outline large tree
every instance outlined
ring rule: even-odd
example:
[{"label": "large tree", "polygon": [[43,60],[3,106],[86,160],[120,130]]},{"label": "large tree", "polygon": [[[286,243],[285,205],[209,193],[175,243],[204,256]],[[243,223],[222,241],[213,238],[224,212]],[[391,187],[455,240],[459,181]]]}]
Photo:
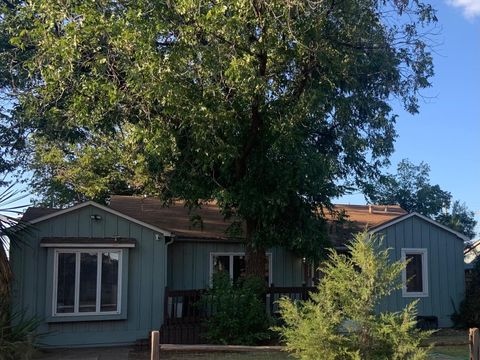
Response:
[{"label": "large tree", "polygon": [[427,216],[436,216],[442,213],[442,211],[450,206],[452,196],[450,192],[441,189],[439,185],[432,185],[430,182],[430,168],[428,163],[422,162],[418,165],[414,164],[407,159],[403,159],[397,164],[397,173],[384,175],[378,182],[372,182],[367,193],[369,201],[376,204],[398,204],[404,209],[409,212],[417,212]]},{"label": "large tree", "polygon": [[194,207],[206,200],[215,199],[226,216],[234,215],[245,223],[247,273],[264,276],[265,248],[279,243],[314,257],[322,247],[323,219],[320,208],[329,207],[330,198],[343,194],[352,185],[362,186],[368,178],[375,177],[393,149],[395,116],[388,102],[394,97],[402,101],[408,111],[416,113],[418,91],[428,86],[433,73],[432,60],[424,36],[436,19],[432,7],[417,0],[216,0],[182,0],[164,1],[142,0],[20,1],[4,0],[1,24],[4,48],[2,64],[10,69],[2,74],[19,74],[22,80],[6,89],[13,92],[14,106],[9,118],[13,128],[23,129],[29,135],[23,139],[31,154],[30,165],[38,191],[45,187],[50,200],[57,201],[56,190],[61,194],[60,202],[85,197],[100,200],[115,190],[160,196],[165,199],[181,198]]},{"label": "large tree", "polygon": [[432,185],[430,182],[430,166],[423,161],[418,165],[414,164],[407,159],[403,159],[397,166],[397,173],[384,175],[376,182],[372,182],[365,187],[368,200],[373,203],[382,205],[397,204],[409,212],[417,212],[423,215],[431,217],[442,224],[447,226],[465,235],[471,239],[476,235],[475,229],[476,223],[474,212],[469,210],[465,204],[457,200],[452,203],[452,196],[450,192],[441,189],[439,185]]},{"label": "large tree", "polygon": [[467,236],[468,238],[473,239],[477,234],[475,230],[477,223],[475,219],[475,214],[473,211],[469,210],[465,203],[461,203],[461,202],[457,200],[452,203],[451,208],[436,217],[437,221],[451,228],[456,231],[461,233]]}]

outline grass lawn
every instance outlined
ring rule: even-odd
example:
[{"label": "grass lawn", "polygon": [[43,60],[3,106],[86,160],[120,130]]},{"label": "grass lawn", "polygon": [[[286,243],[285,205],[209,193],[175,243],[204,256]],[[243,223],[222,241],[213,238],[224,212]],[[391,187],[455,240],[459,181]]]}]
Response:
[{"label": "grass lawn", "polygon": [[[184,360],[200,360],[204,359],[225,360],[243,360],[247,359],[264,360],[282,360],[293,359],[283,352],[233,353],[209,353],[179,352],[163,352],[161,355],[161,359],[167,359],[171,360],[175,359]],[[431,359],[440,360],[469,360],[468,346],[441,346],[433,349],[432,352]]]},{"label": "grass lawn", "polygon": [[[60,349],[55,349],[39,351],[34,358],[37,360],[55,360],[59,359],[70,360],[75,360],[96,359],[103,360],[107,359],[126,360],[149,360],[150,356],[149,349],[144,348],[124,347],[117,348],[114,347],[110,348]],[[429,342],[439,345],[432,349],[430,359],[435,360],[468,360],[469,356],[468,345],[464,345],[468,342],[468,336],[466,331],[452,330],[440,330],[431,337]],[[192,352],[164,351],[159,355],[162,360],[166,359],[171,360],[175,359],[184,360],[205,360],[209,359],[218,360],[245,360],[249,359],[260,360],[294,360],[287,353],[275,351],[273,352],[246,352],[242,353],[208,352]]]},{"label": "grass lawn", "polygon": [[432,359],[442,359],[469,360],[469,350],[467,345],[457,345],[455,346],[443,346],[435,347],[432,351],[432,356],[431,354]]}]

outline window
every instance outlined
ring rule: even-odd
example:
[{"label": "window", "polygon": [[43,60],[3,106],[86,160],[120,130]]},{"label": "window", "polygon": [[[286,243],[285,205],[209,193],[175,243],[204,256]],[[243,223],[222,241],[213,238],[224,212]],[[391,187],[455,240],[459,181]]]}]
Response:
[{"label": "window", "polygon": [[123,250],[103,249],[77,249],[75,250],[55,250],[54,259],[53,309],[53,316],[119,314],[120,310],[121,288],[121,271]]},{"label": "window", "polygon": [[403,271],[402,276],[403,286],[402,293],[403,297],[428,297],[428,266],[427,249],[420,249],[414,248],[412,249],[402,249],[401,252],[402,260],[407,262],[406,268]]},{"label": "window", "polygon": [[[228,273],[231,279],[235,282],[241,278],[245,275],[245,253],[210,253],[210,279],[214,273],[221,271]],[[268,285],[272,283],[271,271],[272,267],[272,257],[269,252],[267,255],[267,261],[265,267],[265,280]]]}]

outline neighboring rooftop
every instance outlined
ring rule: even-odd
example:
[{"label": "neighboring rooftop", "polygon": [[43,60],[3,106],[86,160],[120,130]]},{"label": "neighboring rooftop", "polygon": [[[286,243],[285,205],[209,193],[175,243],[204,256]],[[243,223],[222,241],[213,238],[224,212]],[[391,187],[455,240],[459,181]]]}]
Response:
[{"label": "neighboring rooftop", "polygon": [[[203,204],[201,208],[189,210],[183,202],[177,201],[167,207],[159,199],[148,197],[113,195],[110,200],[109,206],[114,210],[151,225],[171,232],[180,238],[194,238],[227,239],[226,232],[233,220],[225,220],[218,208],[214,203]],[[330,235],[335,244],[340,245],[350,238],[352,233],[364,229],[378,226],[406,214],[405,210],[396,205],[381,206],[377,205],[349,205],[339,204],[334,206],[334,211],[338,214],[342,214],[345,222],[333,223],[329,230]],[[28,221],[50,214],[58,210],[50,208],[40,208],[30,207],[25,213],[22,219]],[[327,218],[334,219],[335,215],[327,214]]]}]

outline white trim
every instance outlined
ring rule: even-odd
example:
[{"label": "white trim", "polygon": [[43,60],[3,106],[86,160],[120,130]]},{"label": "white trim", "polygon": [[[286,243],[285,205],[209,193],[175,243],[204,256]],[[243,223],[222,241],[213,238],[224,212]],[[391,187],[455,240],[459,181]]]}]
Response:
[{"label": "white trim", "polygon": [[421,255],[422,263],[422,292],[408,292],[407,289],[406,266],[402,271],[402,297],[429,297],[428,278],[428,250],[425,248],[401,248],[401,261],[405,263],[407,254],[417,254]]},{"label": "white trim", "polygon": [[[81,253],[93,252],[91,249],[83,248],[79,249],[69,250],[61,249],[55,249],[54,254],[54,262],[53,277],[54,281],[53,285],[52,308],[52,317],[59,317],[80,316],[99,315],[104,315],[121,314],[122,275],[122,267],[123,251],[122,249],[114,250],[108,248],[100,249],[95,249],[97,256],[97,265],[96,310],[95,312],[79,312],[79,305],[80,269]],[[74,302],[74,312],[70,313],[57,313],[58,274],[58,258],[60,253],[71,253],[75,254],[75,279]],[[103,252],[114,252],[119,254],[117,289],[117,311],[100,311],[101,303],[101,272],[102,263],[101,258]]]},{"label": "white trim", "polygon": [[375,233],[393,225],[398,223],[411,217],[416,216],[423,220],[428,222],[449,232],[455,235],[464,241],[469,241],[470,239],[466,236],[442,224],[441,224],[434,220],[428,217],[418,213],[413,212],[398,217],[377,227],[373,228],[370,232]]},{"label": "white trim", "polygon": [[88,244],[82,243],[77,243],[74,242],[70,243],[50,243],[40,244],[40,247],[51,248],[107,248],[134,248],[136,244],[128,244],[106,243],[92,243]]},{"label": "white trim", "polygon": [[30,224],[34,224],[56,217],[70,212],[76,210],[83,208],[87,206],[92,206],[120,217],[157,232],[162,233],[163,236],[172,236],[172,233],[131,217],[113,209],[99,204],[93,201],[88,201],[73,206],[65,209],[59,210],[53,213],[43,216],[37,218],[29,221]]},{"label": "white trim", "polygon": [[102,264],[102,252],[97,252],[97,267],[96,288],[96,295],[95,312],[100,312],[101,296],[101,284]]},{"label": "white trim", "polygon": [[[233,256],[245,256],[245,252],[210,252],[209,259],[209,278],[210,286],[212,281],[213,271],[213,256],[230,256],[229,265],[229,276],[233,281]],[[268,287],[272,283],[273,257],[272,253],[268,252],[266,254],[268,262],[269,271],[268,278],[269,282]]]}]

